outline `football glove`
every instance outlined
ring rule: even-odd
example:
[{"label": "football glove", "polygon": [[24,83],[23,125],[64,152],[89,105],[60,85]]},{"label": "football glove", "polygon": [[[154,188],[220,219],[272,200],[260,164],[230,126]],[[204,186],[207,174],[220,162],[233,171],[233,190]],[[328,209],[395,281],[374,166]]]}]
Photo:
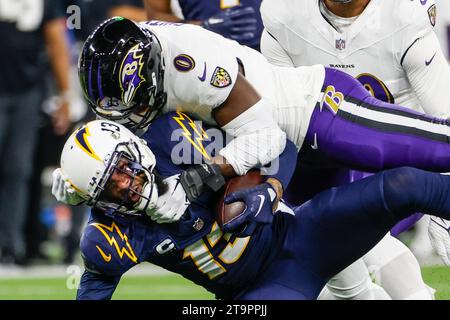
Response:
[{"label": "football glove", "polygon": [[52,193],[58,201],[62,202],[69,205],[78,205],[84,202],[86,200],[80,196],[78,192],[74,189],[60,168],[56,168],[52,174],[53,178],[52,185]]},{"label": "football glove", "polygon": [[220,167],[216,164],[198,164],[200,165],[195,165],[182,172],[181,175],[180,180],[188,199],[191,201],[195,201],[201,194],[209,190],[212,190],[216,192],[223,186],[225,185],[225,179],[221,172]]},{"label": "football glove", "polygon": [[441,258],[447,266],[450,266],[450,221],[434,216],[430,216],[429,224],[428,229],[428,233],[430,240],[432,246],[436,252]]},{"label": "football glove", "polygon": [[275,205],[278,201],[276,192],[270,183],[263,183],[253,188],[237,191],[227,196],[224,200],[225,205],[238,201],[243,201],[246,206],[244,212],[226,224],[221,228],[225,232],[230,232],[234,233],[239,237],[246,237],[251,235],[259,224],[270,224],[273,220],[273,212],[276,210]]},{"label": "football glove", "polygon": [[150,218],[158,223],[170,223],[178,221],[182,217],[190,203],[180,181],[180,173],[169,177],[164,180],[168,187],[168,191],[159,197],[156,204],[156,211],[154,210],[149,214]]},{"label": "football glove", "polygon": [[235,40],[244,45],[252,46],[259,40],[257,36],[258,21],[255,16],[258,14],[253,7],[238,5],[224,10],[202,22],[202,27],[209,30],[222,35],[223,36],[230,39]]}]

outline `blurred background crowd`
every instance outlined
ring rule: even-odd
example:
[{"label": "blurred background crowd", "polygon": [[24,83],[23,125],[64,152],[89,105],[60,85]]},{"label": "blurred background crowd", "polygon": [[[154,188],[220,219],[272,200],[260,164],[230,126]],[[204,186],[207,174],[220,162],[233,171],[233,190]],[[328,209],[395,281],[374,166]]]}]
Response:
[{"label": "blurred background crowd", "polygon": [[[169,21],[194,20],[198,23],[209,18],[201,11],[192,11],[194,16],[184,17],[181,8],[183,1],[157,0],[0,0],[0,244],[0,265],[70,264],[79,259],[78,248],[80,234],[89,213],[88,208],[84,206],[70,207],[57,203],[51,193],[52,170],[58,166],[60,152],[68,135],[82,123],[95,118],[84,101],[77,77],[77,60],[83,42],[99,23],[109,17],[117,15],[140,21],[153,19]],[[435,29],[445,53],[450,57],[450,4],[448,0],[436,0],[440,8]],[[408,243],[419,260],[426,259],[430,249],[425,228],[419,224],[410,231],[402,235],[404,241]],[[231,5],[239,4],[239,0],[221,0]],[[254,48],[258,49],[258,43],[249,43]],[[258,4],[263,0],[255,0]]]}]

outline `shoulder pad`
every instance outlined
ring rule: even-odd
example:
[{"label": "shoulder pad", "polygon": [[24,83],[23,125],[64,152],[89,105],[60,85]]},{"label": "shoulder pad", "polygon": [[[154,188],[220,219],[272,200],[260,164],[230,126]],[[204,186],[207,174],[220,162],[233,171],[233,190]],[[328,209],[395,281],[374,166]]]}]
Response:
[{"label": "shoulder pad", "polygon": [[[260,10],[264,25],[266,29],[269,33],[275,32],[283,25],[293,25],[295,21],[291,21],[293,17],[300,18],[304,10],[296,11],[296,2],[302,2],[297,0],[293,1],[288,0],[284,1],[282,6],[279,0],[266,0],[262,2]],[[291,12],[299,12],[295,15],[292,15]],[[300,4],[300,6],[304,6],[304,4]]]},{"label": "shoulder pad", "polygon": [[436,7],[435,0],[398,0],[396,1],[387,1],[391,7],[391,12],[393,16],[393,19],[397,20],[401,25],[410,25],[414,27],[419,32],[434,27],[436,20]]},{"label": "shoulder pad", "polygon": [[121,275],[138,263],[138,258],[134,250],[131,245],[131,240],[123,233],[118,225],[112,219],[108,223],[90,222],[85,228],[80,241],[80,247],[82,256],[87,270],[95,273],[99,273],[111,276],[116,276]]}]

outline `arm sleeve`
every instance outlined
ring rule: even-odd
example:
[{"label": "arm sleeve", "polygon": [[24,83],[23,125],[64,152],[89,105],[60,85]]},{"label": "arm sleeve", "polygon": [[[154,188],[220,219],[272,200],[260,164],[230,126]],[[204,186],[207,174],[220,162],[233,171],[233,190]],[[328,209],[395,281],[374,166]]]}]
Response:
[{"label": "arm sleeve", "polygon": [[234,170],[239,175],[244,175],[252,168],[266,165],[277,157],[283,152],[286,142],[286,135],[278,126],[274,120],[271,113],[272,107],[268,101],[263,98],[257,103],[221,128],[234,138],[219,153],[230,163]]},{"label": "arm sleeve", "polygon": [[262,33],[261,42],[261,52],[271,64],[284,67],[295,67],[291,59],[286,51],[282,47],[273,35],[269,33],[265,28]]},{"label": "arm sleeve", "polygon": [[77,292],[77,300],[110,300],[120,280],[120,276],[107,276],[89,271],[86,269],[81,278],[80,284],[79,288]]},{"label": "arm sleeve", "polygon": [[425,112],[430,115],[442,118],[450,118],[450,67],[440,47],[439,42],[434,32],[429,32],[428,34],[416,40],[406,53],[403,60],[402,65],[412,86],[418,97]]}]

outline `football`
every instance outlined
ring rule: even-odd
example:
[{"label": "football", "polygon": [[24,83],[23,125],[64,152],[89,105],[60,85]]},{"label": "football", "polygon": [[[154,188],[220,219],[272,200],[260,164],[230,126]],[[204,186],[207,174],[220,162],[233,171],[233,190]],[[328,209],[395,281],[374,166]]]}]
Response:
[{"label": "football", "polygon": [[234,218],[240,215],[245,209],[245,202],[236,202],[229,204],[224,204],[224,198],[230,194],[237,191],[248,188],[254,187],[262,183],[263,183],[263,178],[259,171],[250,171],[245,175],[232,178],[226,183],[223,193],[219,199],[217,203],[217,221],[221,227],[227,223]]}]

